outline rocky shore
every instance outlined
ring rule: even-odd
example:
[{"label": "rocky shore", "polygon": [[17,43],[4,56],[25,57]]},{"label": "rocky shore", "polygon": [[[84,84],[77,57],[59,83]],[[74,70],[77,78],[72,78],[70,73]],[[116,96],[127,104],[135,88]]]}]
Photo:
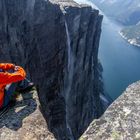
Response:
[{"label": "rocky shore", "polygon": [[119,33],[123,39],[124,39],[129,43],[134,46],[140,47],[140,44],[138,43],[138,39],[140,39],[139,35],[138,37],[129,37],[129,35],[126,35],[128,34],[123,31],[120,31]]},{"label": "rocky shore", "polygon": [[98,118],[104,111],[100,96],[102,93],[101,87],[100,72],[98,60],[98,52],[102,20],[103,16],[99,14],[98,10],[94,9],[90,6],[84,4],[80,5],[72,0],[0,0],[0,50],[1,48],[0,62],[11,62],[21,66],[26,69],[27,74],[37,87],[40,102],[45,118],[50,129],[58,139],[62,140],[71,139],[78,139],[94,118]]}]

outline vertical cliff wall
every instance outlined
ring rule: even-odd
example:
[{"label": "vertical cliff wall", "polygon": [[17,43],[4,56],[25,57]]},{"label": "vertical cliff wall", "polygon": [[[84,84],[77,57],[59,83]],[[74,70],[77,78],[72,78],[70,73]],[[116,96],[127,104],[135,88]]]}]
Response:
[{"label": "vertical cliff wall", "polygon": [[39,91],[39,97],[41,104],[42,110],[47,121],[50,129],[58,139],[64,140],[69,139],[76,139],[81,135],[93,118],[96,118],[100,116],[102,112],[102,105],[99,97],[100,89],[98,63],[98,49],[101,30],[101,26],[102,16],[100,16],[97,10],[85,5],[79,5],[71,0],[0,0],[0,53],[1,51],[0,60],[2,62],[12,62],[23,66],[27,71],[29,76],[35,83],[38,87]]}]

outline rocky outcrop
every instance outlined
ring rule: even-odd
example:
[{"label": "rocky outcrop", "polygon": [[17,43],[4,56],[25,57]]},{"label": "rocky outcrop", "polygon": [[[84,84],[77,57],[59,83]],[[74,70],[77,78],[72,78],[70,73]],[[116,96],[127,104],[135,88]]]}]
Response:
[{"label": "rocky outcrop", "polygon": [[80,139],[81,140],[128,140],[139,140],[140,138],[140,108],[139,110],[140,102],[140,81],[137,82],[129,86],[123,94],[111,105],[100,119],[93,121],[87,130]]},{"label": "rocky outcrop", "polygon": [[0,140],[32,140],[30,139],[39,140],[55,140],[54,136],[50,133],[46,124],[45,120],[41,114],[39,107],[40,106],[38,98],[36,89],[32,89],[34,90],[23,93],[19,96],[18,97],[15,105],[9,109],[9,111],[4,115],[0,115]]},{"label": "rocky outcrop", "polygon": [[100,96],[101,91],[99,79],[98,58],[97,59],[98,53],[99,41],[100,37],[102,16],[100,16],[98,11],[86,5],[79,5],[75,2],[71,0],[0,0],[0,49],[1,53],[0,58],[0,62],[8,62],[10,61],[26,68],[28,75],[38,87],[40,103],[48,124],[49,128],[59,140],[73,139],[77,139],[87,127],[91,120],[100,116],[103,110],[103,107],[101,103]]}]

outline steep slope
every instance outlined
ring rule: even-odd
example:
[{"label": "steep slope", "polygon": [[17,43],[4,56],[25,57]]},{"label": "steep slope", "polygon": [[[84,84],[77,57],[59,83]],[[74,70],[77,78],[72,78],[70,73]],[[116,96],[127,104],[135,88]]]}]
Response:
[{"label": "steep slope", "polygon": [[48,123],[49,128],[59,140],[72,139],[77,139],[83,132],[94,118],[98,118],[103,111],[103,107],[101,103],[100,94],[102,91],[100,79],[100,71],[98,67],[98,51],[101,28],[102,15],[101,17],[97,10],[85,5],[79,5],[71,0],[13,0],[15,1],[7,0],[0,0],[0,49],[1,53],[0,58],[0,62],[12,62],[23,66],[27,71],[29,76],[37,86],[39,91],[39,97],[42,109]]}]

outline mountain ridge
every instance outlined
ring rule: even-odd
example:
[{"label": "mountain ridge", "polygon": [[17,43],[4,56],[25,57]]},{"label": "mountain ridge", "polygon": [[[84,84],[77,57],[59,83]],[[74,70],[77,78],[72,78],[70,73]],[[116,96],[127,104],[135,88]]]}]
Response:
[{"label": "mountain ridge", "polygon": [[137,24],[140,20],[140,0],[131,0],[127,1],[119,0],[115,1],[117,0],[112,1],[114,0],[103,0],[105,1],[99,0],[100,1],[94,0],[89,0],[91,1],[97,5],[105,14],[109,16],[114,17],[114,19],[120,22],[125,25],[133,25]]}]

